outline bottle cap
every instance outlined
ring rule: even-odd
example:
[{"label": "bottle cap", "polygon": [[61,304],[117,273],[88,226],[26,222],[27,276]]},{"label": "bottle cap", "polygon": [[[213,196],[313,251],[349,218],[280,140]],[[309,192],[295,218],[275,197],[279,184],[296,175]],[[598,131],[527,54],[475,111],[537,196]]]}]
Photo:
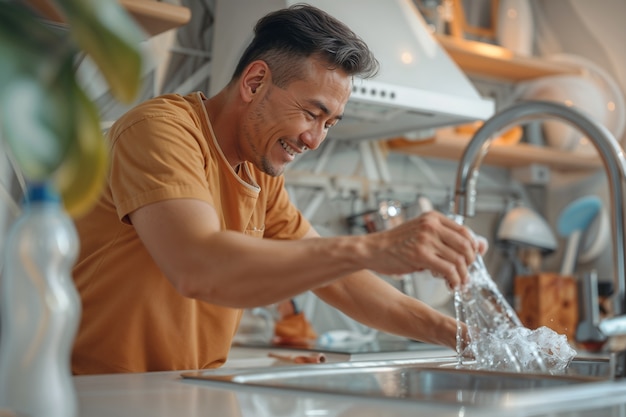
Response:
[{"label": "bottle cap", "polygon": [[24,198],[24,203],[28,204],[36,202],[60,202],[60,196],[54,188],[49,182],[32,182],[27,185],[27,190],[26,194]]}]

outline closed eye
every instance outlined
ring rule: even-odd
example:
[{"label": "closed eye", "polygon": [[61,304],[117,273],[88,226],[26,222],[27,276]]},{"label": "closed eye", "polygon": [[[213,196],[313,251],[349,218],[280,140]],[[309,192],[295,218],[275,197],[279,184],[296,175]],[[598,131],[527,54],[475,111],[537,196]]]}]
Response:
[{"label": "closed eye", "polygon": [[305,109],[305,114],[306,114],[308,119],[313,120],[317,120],[320,116],[310,111],[306,110]]},{"label": "closed eye", "polygon": [[[330,112],[328,108],[321,102],[317,100],[311,100],[310,104],[321,111],[322,114],[318,114],[310,110],[303,109],[310,120],[317,120],[322,117],[326,117],[330,116]],[[338,121],[342,119],[342,114],[331,119],[327,120],[324,125],[324,129],[327,130],[334,126]]]},{"label": "closed eye", "polygon": [[[329,129],[335,125],[341,118],[340,117],[327,121],[324,125],[324,129],[328,130]],[[305,111],[307,118],[308,118],[313,121],[318,120],[323,115],[319,115],[314,113],[310,111]]]}]

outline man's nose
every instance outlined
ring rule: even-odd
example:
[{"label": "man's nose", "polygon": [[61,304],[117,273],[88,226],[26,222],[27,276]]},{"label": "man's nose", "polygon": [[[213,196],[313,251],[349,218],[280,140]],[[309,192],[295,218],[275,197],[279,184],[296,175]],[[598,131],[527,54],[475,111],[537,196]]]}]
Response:
[{"label": "man's nose", "polygon": [[316,127],[311,129],[304,133],[301,137],[302,142],[310,149],[313,150],[317,149],[326,137],[327,131],[323,126]]}]

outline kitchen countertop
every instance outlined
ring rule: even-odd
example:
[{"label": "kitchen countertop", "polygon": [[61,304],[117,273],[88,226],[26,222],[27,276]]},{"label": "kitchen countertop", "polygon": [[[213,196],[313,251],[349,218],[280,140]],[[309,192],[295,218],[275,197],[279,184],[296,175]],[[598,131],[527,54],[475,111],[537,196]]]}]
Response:
[{"label": "kitchen countertop", "polygon": [[[371,416],[399,417],[421,415],[436,417],[456,417],[501,415],[502,411],[475,410],[459,407],[441,406],[417,402],[382,400],[335,395],[307,393],[270,388],[259,388],[231,385],[213,382],[182,379],[180,371],[145,373],[80,376],[74,377],[79,399],[80,417],[166,417],[206,416],[235,417],[326,416],[330,417]],[[626,398],[617,405],[608,406],[589,404],[589,409],[558,412],[548,410],[544,413],[525,414],[523,410],[517,410],[513,415],[521,417],[539,416],[560,417],[626,417]],[[223,367],[228,368],[277,365],[276,360],[266,356],[273,349],[250,348],[233,348],[230,359]],[[452,352],[444,349],[425,349],[410,353],[402,352],[379,354],[378,359],[437,356],[447,355]],[[327,353],[328,361],[372,359],[374,356],[367,356]],[[287,349],[280,353],[290,353]]]}]

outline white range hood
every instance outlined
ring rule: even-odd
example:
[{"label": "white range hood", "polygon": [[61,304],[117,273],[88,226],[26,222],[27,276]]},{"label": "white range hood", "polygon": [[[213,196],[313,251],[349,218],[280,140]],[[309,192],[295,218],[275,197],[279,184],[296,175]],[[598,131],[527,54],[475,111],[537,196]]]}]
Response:
[{"label": "white range hood", "polygon": [[[494,103],[489,99],[482,98],[469,80],[431,35],[423,18],[411,0],[310,0],[306,2],[321,8],[345,23],[367,43],[381,64],[379,75],[369,80],[355,79],[351,97],[345,109],[344,118],[329,132],[329,137],[340,139],[381,139],[403,135],[409,135],[427,129],[487,119],[494,114]],[[215,18],[211,76],[211,95],[227,84],[240,56],[252,37],[253,26],[259,18],[269,12],[298,2],[287,0],[217,0]]]}]

